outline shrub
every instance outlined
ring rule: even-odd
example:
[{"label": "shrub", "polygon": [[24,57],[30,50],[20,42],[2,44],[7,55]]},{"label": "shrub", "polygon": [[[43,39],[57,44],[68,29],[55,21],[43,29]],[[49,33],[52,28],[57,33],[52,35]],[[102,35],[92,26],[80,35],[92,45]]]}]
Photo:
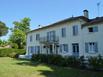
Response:
[{"label": "shrub", "polygon": [[11,47],[17,49],[18,47],[19,46],[15,43],[11,43]]},{"label": "shrub", "polygon": [[63,65],[63,57],[59,55],[47,55],[47,58],[48,64],[58,65],[59,66]]},{"label": "shrub", "polygon": [[4,49],[0,49],[0,57],[13,57],[13,58],[18,54],[25,54],[25,50],[23,49],[16,49],[10,48],[6,48]]},{"label": "shrub", "polygon": [[100,55],[97,57],[89,57],[88,60],[89,64],[92,68],[92,69],[96,70],[101,69],[103,69],[103,60],[101,56]]},{"label": "shrub", "polygon": [[72,56],[68,56],[67,59],[67,65],[73,67],[79,67],[80,66],[80,62],[79,58]]},{"label": "shrub", "polygon": [[80,56],[79,60],[80,62],[80,66],[82,69],[86,68],[87,62],[86,64],[86,60],[84,56]]},{"label": "shrub", "polygon": [[63,57],[60,55],[49,55],[39,54],[35,54],[34,56],[33,54],[31,60],[34,61],[43,62],[44,63],[56,65],[61,66],[72,66],[76,67],[79,66],[79,59],[77,59],[77,58],[72,56],[68,57]]}]

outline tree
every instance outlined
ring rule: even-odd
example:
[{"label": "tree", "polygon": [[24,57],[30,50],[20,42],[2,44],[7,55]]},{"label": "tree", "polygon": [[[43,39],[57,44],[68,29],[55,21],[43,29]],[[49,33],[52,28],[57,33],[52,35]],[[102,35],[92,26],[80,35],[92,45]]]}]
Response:
[{"label": "tree", "polygon": [[8,45],[9,43],[9,42],[5,40],[1,40],[0,38],[0,46],[3,47]]},{"label": "tree", "polygon": [[24,17],[26,18],[23,18],[20,22],[16,21],[13,22],[14,26],[15,27],[11,28],[12,33],[9,40],[13,43],[16,43],[18,46],[18,48],[23,48],[25,46],[26,42],[26,31],[27,33],[30,29],[30,18]]},{"label": "tree", "polygon": [[8,32],[8,27],[6,27],[5,23],[0,21],[0,37],[6,35]]}]

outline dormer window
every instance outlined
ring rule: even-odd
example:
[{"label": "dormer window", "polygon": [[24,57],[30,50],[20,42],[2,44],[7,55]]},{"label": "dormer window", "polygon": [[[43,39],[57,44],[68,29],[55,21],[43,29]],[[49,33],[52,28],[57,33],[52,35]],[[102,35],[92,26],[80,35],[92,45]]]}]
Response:
[{"label": "dormer window", "polygon": [[98,32],[98,27],[89,27],[88,30],[90,32]]}]

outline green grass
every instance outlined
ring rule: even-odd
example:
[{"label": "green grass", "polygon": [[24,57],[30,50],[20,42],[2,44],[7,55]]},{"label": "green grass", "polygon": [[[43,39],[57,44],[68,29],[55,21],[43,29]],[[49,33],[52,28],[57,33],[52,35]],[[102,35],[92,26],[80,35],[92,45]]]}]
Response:
[{"label": "green grass", "polygon": [[31,63],[30,61],[26,60],[18,60],[11,58],[7,57],[4,57],[0,58],[0,77],[103,77],[103,72],[97,72],[82,70],[70,68],[66,68],[54,66],[42,64],[36,63]]}]

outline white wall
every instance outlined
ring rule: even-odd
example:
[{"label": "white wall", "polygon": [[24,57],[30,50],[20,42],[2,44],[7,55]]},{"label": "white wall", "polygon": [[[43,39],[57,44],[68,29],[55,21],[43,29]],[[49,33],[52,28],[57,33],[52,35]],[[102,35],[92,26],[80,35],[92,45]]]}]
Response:
[{"label": "white wall", "polygon": [[[85,23],[85,21],[81,20],[74,20],[76,21],[68,22],[56,25],[55,26],[43,29],[42,29],[28,33],[27,36],[27,54],[28,52],[28,46],[39,46],[37,45],[41,46],[40,45],[39,41],[36,40],[36,34],[40,34],[40,37],[44,37],[44,36],[46,37],[47,36],[47,32],[55,30],[53,31],[56,31],[56,36],[59,36],[59,44],[68,44],[68,46],[69,52],[66,54],[71,55],[72,55],[72,43],[79,43],[79,55],[82,56],[82,55],[87,56],[91,56],[89,55],[95,56],[99,54],[102,54],[103,56],[103,22],[102,24],[90,25],[93,26],[98,26],[98,32],[93,33],[89,33],[88,31],[88,27],[85,27],[81,28],[81,25]],[[85,42],[98,42],[98,53],[94,54],[86,53],[85,50]],[[74,25],[78,25],[79,30],[79,34],[77,36],[73,36],[73,33],[72,28]],[[62,28],[66,28],[66,37],[62,38],[61,35],[61,30]],[[32,35],[33,39],[33,40],[31,43],[29,40],[30,35]],[[45,49],[41,50],[45,53]]]},{"label": "white wall", "polygon": [[[99,24],[91,25],[87,27],[84,27],[82,30],[83,34],[82,37],[84,45],[83,44],[83,48],[84,52],[83,50],[84,53],[82,53],[86,56],[91,56],[89,55],[94,56],[96,56],[100,54],[103,56],[103,23]],[[86,53],[85,50],[85,45],[84,47],[85,43],[86,42],[97,42],[98,44],[98,53],[93,53],[95,54],[91,53]],[[92,26],[98,26],[98,32],[91,32],[93,33],[88,32],[88,28],[89,27],[91,27]]]}]

